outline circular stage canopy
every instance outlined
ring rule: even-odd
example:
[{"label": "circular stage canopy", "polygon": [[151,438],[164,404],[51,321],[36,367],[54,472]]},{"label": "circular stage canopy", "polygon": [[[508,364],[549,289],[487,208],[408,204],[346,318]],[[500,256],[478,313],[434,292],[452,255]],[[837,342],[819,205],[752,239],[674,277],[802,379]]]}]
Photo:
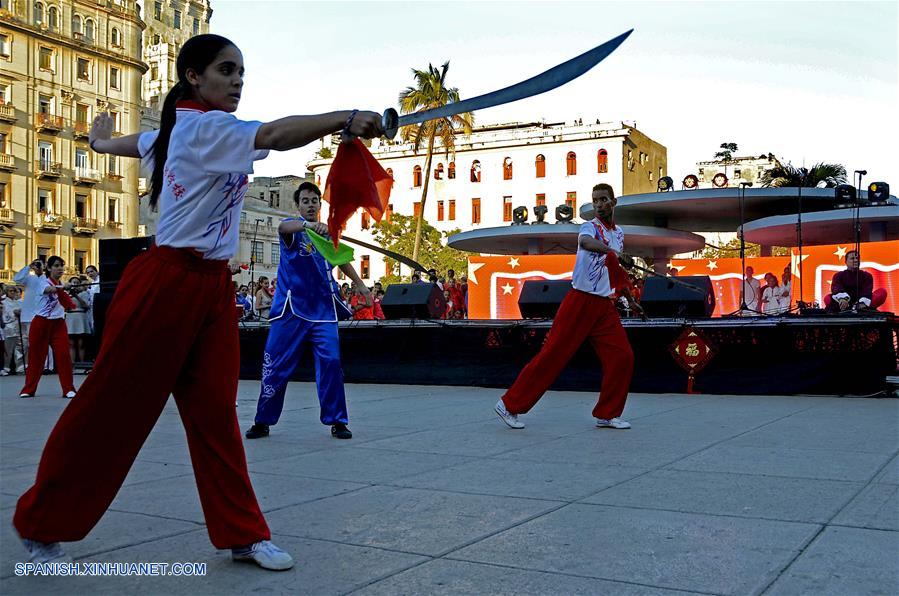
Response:
[{"label": "circular stage canopy", "polygon": [[[525,224],[472,230],[451,236],[448,240],[449,247],[475,253],[505,255],[574,254],[577,249],[577,237],[580,224]],[[703,249],[704,238],[693,233],[646,226],[622,225],[625,236],[625,251],[638,256],[662,258]]]},{"label": "circular stage canopy", "polygon": [[[614,217],[619,225],[624,224],[665,227],[696,232],[732,232],[737,230],[740,224],[740,198],[742,190],[736,188],[686,190],[620,196]],[[746,188],[745,193],[745,222],[774,216],[798,213],[799,187],[782,187],[778,188]],[[803,213],[832,210],[837,203],[834,189],[801,188]],[[593,218],[592,204],[588,203],[580,207],[580,218],[588,220]],[[890,196],[890,201],[896,204],[896,197]],[[862,191],[862,198],[866,198],[867,192]]]},{"label": "circular stage canopy", "polygon": [[[840,209],[802,214],[802,240],[804,245],[823,245],[855,242],[856,238],[854,221],[855,209]],[[768,217],[746,223],[744,228],[746,241],[768,246],[797,246],[797,216],[793,214]],[[861,230],[860,238],[862,242],[893,240],[899,238],[899,205],[886,205],[888,206],[863,207],[858,210]]]}]

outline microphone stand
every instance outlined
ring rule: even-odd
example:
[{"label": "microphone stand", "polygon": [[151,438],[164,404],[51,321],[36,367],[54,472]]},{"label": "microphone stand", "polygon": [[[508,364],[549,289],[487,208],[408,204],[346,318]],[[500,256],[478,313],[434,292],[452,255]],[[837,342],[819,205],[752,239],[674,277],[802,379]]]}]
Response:
[{"label": "microphone stand", "polygon": [[764,314],[763,312],[753,309],[749,309],[745,299],[745,295],[747,282],[745,275],[746,268],[745,261],[745,240],[744,236],[745,214],[744,208],[745,200],[745,189],[752,186],[752,182],[740,182],[739,206],[740,214],[740,225],[739,232],[740,246],[741,272],[741,287],[740,296],[741,302],[738,310],[724,316],[732,316],[738,314],[742,316],[748,312],[759,314]]},{"label": "microphone stand", "polygon": [[[867,174],[867,170],[856,170],[854,173],[858,175],[858,181],[857,186],[855,211],[853,221],[855,237],[855,247],[856,255],[859,261],[859,265],[856,271],[856,292],[859,292],[861,265],[860,243],[861,235],[860,210],[861,202],[861,188],[863,176]],[[856,300],[855,306],[856,310],[859,303],[860,295]]]},{"label": "microphone stand", "polygon": [[803,167],[801,170],[802,175],[798,189],[798,203],[797,226],[798,259],[799,281],[799,298],[798,305],[800,314],[802,313],[802,309],[806,307],[804,300],[803,289],[803,262],[802,223],[802,189],[807,180],[808,171]]}]

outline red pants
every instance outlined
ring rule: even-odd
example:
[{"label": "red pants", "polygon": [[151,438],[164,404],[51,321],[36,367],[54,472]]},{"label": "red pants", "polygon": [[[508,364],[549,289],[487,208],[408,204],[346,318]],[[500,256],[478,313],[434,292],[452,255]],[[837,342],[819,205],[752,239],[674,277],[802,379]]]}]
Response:
[{"label": "red pants", "polygon": [[171,392],[175,399],[186,432],[199,495],[212,544],[221,549],[245,545],[271,538],[250,482],[235,409],[239,364],[238,328],[235,322],[231,277],[224,262],[203,260],[188,251],[156,246],[129,263],[109,308],[101,348],[93,369],[60,418],[47,441],[33,486],[19,499],[13,521],[21,537],[44,542],[80,540],[94,527],[115,497],[143,443],[154,426]]},{"label": "red pants", "polygon": [[592,413],[595,418],[609,419],[618,417],[623,411],[633,371],[633,354],[613,300],[572,289],[568,293],[560,306],[544,344],[540,351],[521,372],[515,382],[502,398],[508,411],[513,414],[526,413],[533,407],[560,374],[587,337],[602,364],[603,375],[600,395]]},{"label": "red pants", "polygon": [[65,319],[49,319],[35,315],[29,329],[29,338],[28,361],[25,384],[20,393],[36,394],[48,353],[48,349],[52,347],[56,366],[63,395],[70,391],[74,391],[72,363],[69,348],[69,339]]}]

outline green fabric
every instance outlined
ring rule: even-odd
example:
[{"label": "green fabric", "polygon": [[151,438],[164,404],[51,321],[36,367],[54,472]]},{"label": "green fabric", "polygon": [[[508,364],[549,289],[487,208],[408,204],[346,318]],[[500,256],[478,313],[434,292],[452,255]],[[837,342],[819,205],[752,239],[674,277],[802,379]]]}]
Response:
[{"label": "green fabric", "polygon": [[320,235],[311,230],[307,229],[306,232],[318,252],[333,266],[337,266],[353,262],[354,260],[354,252],[352,248],[342,243],[336,248],[334,246],[331,240]]}]

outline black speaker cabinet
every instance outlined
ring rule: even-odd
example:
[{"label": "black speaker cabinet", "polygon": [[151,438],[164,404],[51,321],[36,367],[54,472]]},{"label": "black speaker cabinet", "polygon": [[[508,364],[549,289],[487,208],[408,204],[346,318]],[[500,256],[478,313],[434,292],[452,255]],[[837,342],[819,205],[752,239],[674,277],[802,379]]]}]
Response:
[{"label": "black speaker cabinet", "polygon": [[681,285],[670,278],[651,276],[646,279],[641,299],[641,305],[648,316],[658,318],[675,318],[686,317],[695,318],[710,317],[715,307],[715,297],[712,283],[708,276],[685,276],[675,278],[680,282],[686,283],[701,290],[695,291]]},{"label": "black speaker cabinet", "polygon": [[388,287],[381,303],[385,318],[390,319],[442,319],[446,311],[446,302],[443,292],[435,283],[411,283],[409,284],[393,284]]},{"label": "black speaker cabinet", "polygon": [[[118,282],[121,278],[125,268],[131,260],[142,252],[150,248],[153,243],[154,236],[121,239],[100,239],[99,244],[99,271],[101,282]],[[114,286],[103,285],[104,289],[109,288],[111,292]]]},{"label": "black speaker cabinet", "polygon": [[520,311],[523,318],[553,319],[560,304],[571,288],[571,280],[529,280],[524,283],[518,301]]}]

